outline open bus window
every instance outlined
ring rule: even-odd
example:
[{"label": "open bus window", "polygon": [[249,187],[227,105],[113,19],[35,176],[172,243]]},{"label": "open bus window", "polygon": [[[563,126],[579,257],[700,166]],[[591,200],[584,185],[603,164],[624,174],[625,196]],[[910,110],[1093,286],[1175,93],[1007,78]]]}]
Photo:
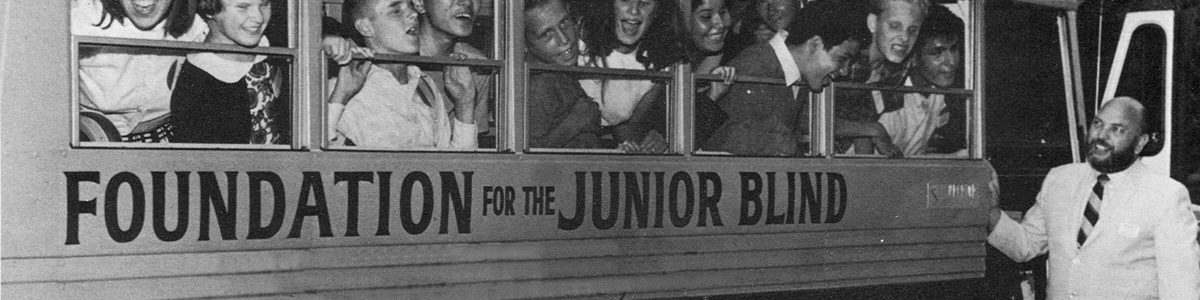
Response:
[{"label": "open bus window", "polygon": [[[657,78],[644,78],[648,71],[614,70],[606,73],[602,69],[543,64],[534,64],[530,68],[526,99],[525,117],[527,146],[534,151],[559,151],[563,149],[590,149],[596,152],[656,154],[668,153],[670,144],[668,137],[664,91],[669,85],[669,75],[664,73]],[[662,89],[652,98],[646,99],[648,106],[636,116],[627,116],[625,121],[615,124],[605,122],[605,104],[590,93],[603,93],[607,85],[615,83],[645,83],[649,89]],[[609,96],[630,96],[609,92]],[[621,76],[612,74],[626,74]]]},{"label": "open bus window", "polygon": [[[534,1],[525,7],[520,22],[524,23],[523,45],[529,71],[526,86],[524,114],[526,145],[531,151],[561,151],[565,149],[591,149],[595,152],[614,152],[660,154],[670,152],[667,99],[671,74],[662,70],[673,62],[646,62],[652,36],[664,37],[660,31],[670,32],[670,25],[662,17],[672,3],[661,1]],[[621,17],[636,21],[627,28],[620,28],[612,20],[616,14],[628,14]]]},{"label": "open bus window", "polygon": [[[881,49],[877,42],[868,45],[864,53],[854,59],[834,94],[834,116],[833,129],[835,153],[845,155],[903,157],[967,157],[969,152],[966,121],[970,110],[970,93],[961,91],[966,80],[964,60],[965,28],[963,20],[944,6],[932,5],[926,15],[911,49],[901,61],[895,61],[894,49]],[[876,30],[874,41],[879,41],[881,35],[894,34],[883,30]]]},{"label": "open bus window", "polygon": [[[846,97],[864,97],[875,103],[883,103],[884,108],[873,121],[858,122],[841,119],[834,120],[834,149],[838,156],[926,158],[969,158],[970,148],[970,108],[974,106],[972,92],[968,90],[904,87],[887,89],[869,85],[842,83],[832,87],[833,97],[839,99]],[[871,134],[853,134],[860,130]]]},{"label": "open bus window", "polygon": [[[292,144],[294,94],[292,81],[294,51],[289,42],[290,2],[282,0],[217,0],[197,1],[194,11],[185,1],[158,1],[146,12],[126,13],[125,6],[106,9],[104,1],[76,0],[72,4],[71,23],[75,50],[76,93],[76,135],[72,142],[77,145],[131,147],[227,145],[286,145]],[[136,144],[119,144],[122,142],[143,142]]]},{"label": "open bus window", "polygon": [[344,39],[374,54],[369,57],[360,53],[341,61],[327,60],[325,143],[330,148],[337,149],[426,151],[433,150],[467,151],[498,149],[497,106],[500,63],[495,46],[495,9],[491,1],[416,0],[393,1],[362,0],[358,1],[326,1],[323,33],[327,39]]}]

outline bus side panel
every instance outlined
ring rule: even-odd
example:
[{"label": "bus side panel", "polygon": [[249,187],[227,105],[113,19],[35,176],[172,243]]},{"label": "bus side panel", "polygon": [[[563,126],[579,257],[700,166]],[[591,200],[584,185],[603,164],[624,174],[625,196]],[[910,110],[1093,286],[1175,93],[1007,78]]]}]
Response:
[{"label": "bus side panel", "polygon": [[[6,207],[5,231],[5,295],[96,295],[127,296],[386,295],[435,296],[441,293],[527,297],[566,297],[625,293],[671,295],[707,290],[714,292],[841,287],[863,282],[890,283],[982,277],[984,206],[994,198],[992,169],[982,162],[691,158],[629,158],[618,161],[582,156],[488,156],[416,154],[326,153],[306,166],[295,163],[315,155],[295,153],[127,150],[71,150],[59,160],[40,160],[41,168],[58,172],[36,172],[24,186],[28,205]],[[380,213],[380,190],[387,192],[384,213]],[[351,201],[351,182],[357,182],[357,201]],[[100,160],[70,159],[78,155],[106,157]],[[138,160],[139,165],[106,163]],[[275,210],[277,192],[284,209]],[[147,161],[147,152],[163,155]],[[93,203],[96,213],[84,212]],[[188,220],[180,226],[181,211]],[[357,205],[357,215],[346,212]]]},{"label": "bus side panel", "polygon": [[363,153],[306,151],[71,149],[68,1],[11,3],[6,29],[0,123],[5,133],[0,149],[0,195],[3,199],[0,242],[3,298],[148,298],[206,296],[284,297],[293,296],[375,296],[558,297],[618,295],[675,295],[785,289],[807,289],[982,277],[985,210],[995,197],[995,174],[984,161],[922,161],[674,157]]}]

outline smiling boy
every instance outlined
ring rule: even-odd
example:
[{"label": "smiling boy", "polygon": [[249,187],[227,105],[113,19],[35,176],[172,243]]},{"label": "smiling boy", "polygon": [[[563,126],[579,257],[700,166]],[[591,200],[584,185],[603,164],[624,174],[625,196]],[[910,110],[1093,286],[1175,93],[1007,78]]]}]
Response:
[{"label": "smiling boy", "polygon": [[[401,63],[385,63],[355,62],[343,67],[334,83],[329,102],[329,126],[337,126],[329,133],[334,140],[363,147],[392,149],[409,148],[451,148],[456,149],[473,148],[477,146],[473,98],[456,98],[452,101],[447,98],[440,85],[418,67]],[[416,4],[421,0],[361,0],[348,2],[345,19],[362,37],[367,47],[375,53],[384,54],[415,55],[419,52],[419,35],[421,22]]]},{"label": "smiling boy", "polygon": [[[458,56],[470,59],[490,59],[487,54],[462,41],[473,33],[479,5],[478,0],[413,0],[413,6],[420,15],[423,26],[418,32],[420,36],[420,56],[440,57]],[[423,70],[442,87],[450,98],[471,98],[475,100],[474,123],[479,124],[478,132],[487,131],[490,118],[489,104],[494,94],[494,77],[492,71],[462,66],[448,66],[438,69]]]},{"label": "smiling boy", "polygon": [[[871,0],[867,8],[869,12],[865,20],[872,33],[872,40],[865,53],[854,60],[850,67],[849,74],[840,80],[862,83],[870,83],[893,87],[903,84],[908,70],[906,60],[911,54],[930,4],[928,0]],[[846,149],[853,143],[853,153],[866,154],[875,152],[892,157],[903,157],[903,151],[891,142],[892,138],[884,127],[877,121],[881,113],[902,106],[903,103],[886,102],[879,91],[870,93],[849,90],[839,94],[835,107],[835,135],[839,142],[839,150]]]},{"label": "smiling boy", "polygon": [[[529,148],[595,148],[599,146],[597,133],[600,128],[600,108],[584,91],[577,80],[562,74],[539,72],[530,74],[527,105],[527,132]],[[526,52],[527,59],[532,62],[561,65],[574,65],[579,55],[577,25],[571,17],[563,0],[526,0],[524,13]]]},{"label": "smiling boy", "polygon": [[789,29],[787,39],[774,38],[767,42],[748,47],[729,63],[742,75],[785,79],[783,84],[735,83],[718,103],[730,117],[703,146],[705,150],[724,151],[739,155],[770,156],[794,156],[808,152],[808,92],[819,92],[835,77],[842,75],[849,57],[867,43],[870,33],[863,22],[857,21],[865,18],[861,11],[837,1],[826,0],[811,3],[799,11]]}]

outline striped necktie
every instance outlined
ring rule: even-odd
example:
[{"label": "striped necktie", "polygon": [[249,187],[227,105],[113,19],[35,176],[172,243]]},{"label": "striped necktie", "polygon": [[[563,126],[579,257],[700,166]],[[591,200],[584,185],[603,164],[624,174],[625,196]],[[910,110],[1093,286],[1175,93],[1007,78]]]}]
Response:
[{"label": "striped necktie", "polygon": [[1107,174],[1102,174],[1097,177],[1097,181],[1093,188],[1093,192],[1089,198],[1083,213],[1084,218],[1077,236],[1077,242],[1081,247],[1099,219],[1099,210],[1101,202],[1103,198],[1104,190],[1104,185],[1109,179]]}]

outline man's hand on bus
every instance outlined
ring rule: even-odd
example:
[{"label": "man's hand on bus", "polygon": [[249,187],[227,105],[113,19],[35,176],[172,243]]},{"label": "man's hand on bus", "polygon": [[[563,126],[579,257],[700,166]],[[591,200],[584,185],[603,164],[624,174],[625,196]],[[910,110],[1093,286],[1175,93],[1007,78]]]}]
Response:
[{"label": "man's hand on bus", "polygon": [[987,228],[989,232],[998,224],[1002,214],[1005,215],[1012,220],[1019,223],[1023,221],[1024,213],[1019,211],[1013,211],[1003,210],[998,207],[1000,206],[993,206],[989,212],[989,223]]},{"label": "man's hand on bus", "polygon": [[1001,211],[999,207],[995,206],[990,209],[989,214],[989,222],[986,230],[990,233],[995,227],[998,223],[1001,217]]}]

